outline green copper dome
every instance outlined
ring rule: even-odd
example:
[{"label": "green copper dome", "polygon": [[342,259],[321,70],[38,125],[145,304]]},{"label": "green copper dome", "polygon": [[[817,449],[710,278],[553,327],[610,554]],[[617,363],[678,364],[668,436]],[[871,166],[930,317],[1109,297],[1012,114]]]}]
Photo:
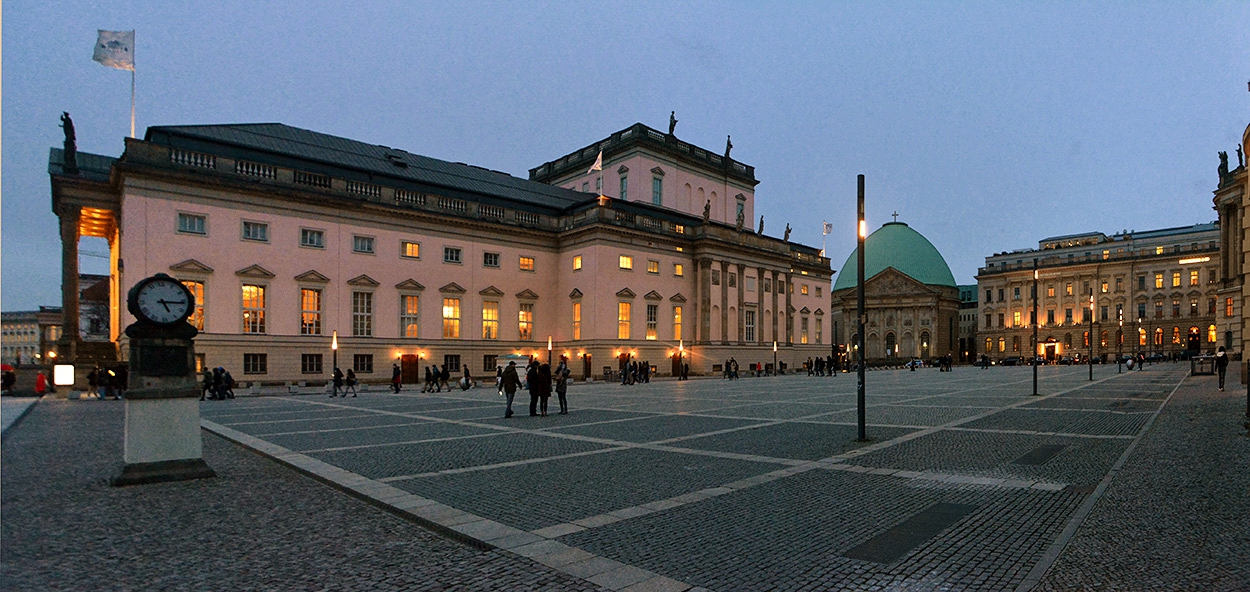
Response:
[{"label": "green copper dome", "polygon": [[[955,287],[956,283],[947,263],[935,247],[922,235],[901,222],[889,222],[868,236],[865,242],[865,281],[891,267],[925,284]],[[855,287],[857,279],[857,253],[853,249],[840,270],[833,288],[834,291]]]}]

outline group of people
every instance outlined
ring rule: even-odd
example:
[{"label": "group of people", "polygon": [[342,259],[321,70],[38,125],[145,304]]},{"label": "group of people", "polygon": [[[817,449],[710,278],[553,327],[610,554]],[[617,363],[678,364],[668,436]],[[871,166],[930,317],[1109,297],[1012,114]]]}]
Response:
[{"label": "group of people", "polygon": [[441,368],[435,365],[427,366],[425,370],[424,383],[421,392],[441,392],[445,387],[449,392],[451,389],[449,385],[450,373],[445,363]]},{"label": "group of people", "polygon": [[203,376],[201,396],[201,401],[208,399],[215,400],[233,399],[235,396],[233,389],[235,382],[229,371],[219,366],[209,371],[205,371]]},{"label": "group of people", "polygon": [[809,357],[805,365],[809,376],[834,376],[841,371],[840,362],[836,357],[831,355],[824,357],[815,357],[814,359]]},{"label": "group of people", "polygon": [[723,366],[723,378],[729,380],[734,380],[739,378],[739,365],[735,358],[731,357],[730,359],[726,360]]},{"label": "group of people", "polygon": [[349,368],[345,375],[340,368],[335,367],[333,371],[332,376],[333,391],[329,397],[333,398],[337,396],[345,398],[349,390],[353,398],[357,397],[356,385],[359,383],[354,370]]},{"label": "group of people", "polygon": [[554,381],[554,390],[558,397],[560,408],[559,414],[568,414],[567,391],[568,381],[571,373],[563,357],[554,372],[548,363],[539,364],[534,360],[529,364],[523,380],[517,369],[515,361],[509,361],[507,368],[497,368],[497,384],[500,394],[506,397],[505,419],[514,416],[512,406],[518,388],[526,388],[530,395],[529,416],[548,416],[548,400],[552,394]]},{"label": "group of people", "polygon": [[649,362],[636,360],[625,363],[621,370],[621,385],[633,385],[637,383],[649,383],[651,376],[651,366]]},{"label": "group of people", "polygon": [[[93,368],[87,375],[88,389],[88,394],[96,396],[101,400],[109,398],[120,401],[123,397],[128,385],[128,366],[123,365],[114,369],[108,369],[100,367]],[[36,387],[38,392],[38,383]]]}]

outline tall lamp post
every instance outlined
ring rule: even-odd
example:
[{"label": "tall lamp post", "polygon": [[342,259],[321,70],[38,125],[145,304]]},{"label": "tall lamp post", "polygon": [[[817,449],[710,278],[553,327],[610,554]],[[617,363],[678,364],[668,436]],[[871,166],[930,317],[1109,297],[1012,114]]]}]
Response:
[{"label": "tall lamp post", "polygon": [[[331,346],[332,350],[332,382],[338,370],[337,359],[338,347],[337,330],[332,331],[332,342]],[[332,393],[337,394],[337,389],[333,389]]]},{"label": "tall lamp post", "polygon": [[1122,363],[1123,343],[1124,339],[1123,334],[1123,312],[1121,308],[1117,312],[1119,329],[1117,339],[1118,343],[1117,348],[1117,374],[1122,373]]},{"label": "tall lamp post", "polygon": [[1094,318],[1095,298],[1092,288],[1090,292],[1089,319],[1087,333],[1088,337],[1089,353],[1088,363],[1089,367],[1089,380],[1093,381],[1093,358],[1094,326]]},{"label": "tall lamp post", "polygon": [[678,375],[679,379],[683,379],[684,373],[684,368],[682,360],[684,352],[684,340],[679,338],[678,363]]},{"label": "tall lamp post", "polygon": [[552,337],[549,335],[547,347],[548,355],[548,365],[552,364],[552,350],[553,348]]},{"label": "tall lamp post", "polygon": [[866,375],[864,362],[866,344],[865,333],[865,300],[864,277],[866,231],[865,208],[865,176],[861,173],[857,178],[858,191],[857,196],[857,374],[858,381],[857,388],[857,407],[858,441],[867,441],[865,426],[865,383]]},{"label": "tall lamp post", "polygon": [[1038,317],[1038,281],[1039,277],[1038,266],[1038,258],[1033,258],[1033,283],[1032,287],[1033,305],[1032,315],[1033,333],[1033,356],[1031,362],[1033,368],[1032,395],[1037,397],[1038,393],[1038,350],[1039,346],[1038,339],[1038,327],[1040,319]]},{"label": "tall lamp post", "polygon": [[773,375],[778,376],[777,354],[778,350],[778,342],[774,339],[773,350]]},{"label": "tall lamp post", "polygon": [[[1145,319],[1139,316],[1138,321],[1138,338],[1139,342],[1138,349],[1138,353],[1141,354],[1141,348],[1145,346],[1142,332],[1142,325]],[[1137,369],[1140,371],[1144,365],[1144,355],[1139,355],[1138,360]],[[1148,332],[1144,337],[1147,339],[1149,338]]]}]

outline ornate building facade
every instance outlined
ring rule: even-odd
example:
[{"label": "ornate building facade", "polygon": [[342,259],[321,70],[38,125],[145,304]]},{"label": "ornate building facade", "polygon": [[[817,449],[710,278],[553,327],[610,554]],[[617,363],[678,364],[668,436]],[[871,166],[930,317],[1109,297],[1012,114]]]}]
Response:
[{"label": "ornate building facade", "polygon": [[65,150],[53,149],[50,160],[54,210],[61,218],[65,274],[76,273],[78,236],[106,236],[111,241],[113,340],[131,320],[123,304],[125,290],[136,281],[161,271],[182,280],[196,295],[197,350],[203,366],[226,366],[243,382],[284,383],[325,380],[334,361],[367,379],[389,380],[393,362],[411,383],[428,364],[492,375],[499,355],[567,356],[576,377],[600,377],[627,359],[648,360],[664,375],[686,362],[694,375],[713,371],[729,356],[749,359],[771,354],[774,339],[792,364],[827,348],[826,293],[833,271],[817,249],[771,236],[742,223],[754,213],[754,168],[639,124],[530,171],[530,179],[277,124],[152,127],[141,140],[128,139],[121,158],[75,153],[72,168]]},{"label": "ornate building facade", "polygon": [[[1039,241],[1039,247],[995,254],[987,258],[978,275],[981,350],[995,360],[1016,356],[1027,360],[1032,352],[1053,362],[1067,356],[1102,356],[1105,360],[1120,353],[1173,354],[1214,350],[1232,339],[1225,329],[1234,315],[1231,305],[1220,297],[1219,223],[1211,223],[1182,227],[1108,235],[1096,232],[1047,238]],[[1035,275],[1037,288],[1037,317],[1033,317],[1033,288]],[[1032,346],[1034,323],[1039,331],[1037,347]]]},{"label": "ornate building facade", "polygon": [[[1218,171],[1218,184],[1214,194],[1214,209],[1218,212],[1221,230],[1219,239],[1221,279],[1217,296],[1229,311],[1225,331],[1229,334],[1230,350],[1243,356],[1250,344],[1250,331],[1245,314],[1244,304],[1250,296],[1250,285],[1245,281],[1250,266],[1250,243],[1245,239],[1250,228],[1250,176],[1247,171],[1246,154],[1250,153],[1250,126],[1246,127],[1236,152],[1237,164],[1231,171],[1227,153],[1220,153],[1221,159]],[[1242,381],[1246,380],[1247,373],[1242,372]]]}]

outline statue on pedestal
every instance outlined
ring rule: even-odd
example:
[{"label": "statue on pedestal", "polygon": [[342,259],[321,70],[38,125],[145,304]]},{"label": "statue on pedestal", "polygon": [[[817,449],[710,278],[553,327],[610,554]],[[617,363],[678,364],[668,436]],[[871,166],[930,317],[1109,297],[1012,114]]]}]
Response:
[{"label": "statue on pedestal", "polygon": [[710,203],[710,199],[706,201],[703,211],[702,220],[704,224],[708,223],[710,218],[710,211],[711,207]]},{"label": "statue on pedestal", "polygon": [[1221,187],[1225,182],[1225,178],[1229,175],[1228,162],[1228,156],[1226,150],[1218,152],[1220,163],[1218,169],[1219,183]]},{"label": "statue on pedestal", "polygon": [[674,135],[675,128],[678,121],[675,117],[675,111],[671,111],[669,124],[668,135]]},{"label": "statue on pedestal", "polygon": [[64,132],[63,171],[67,174],[77,174],[78,170],[76,155],[76,135],[74,125],[68,112],[64,112],[60,118]]},{"label": "statue on pedestal", "polygon": [[783,241],[788,241],[790,237],[791,232],[791,228],[789,224],[787,223],[784,233]]},{"label": "statue on pedestal", "polygon": [[728,161],[730,158],[730,153],[733,146],[731,140],[731,136],[727,136],[727,142],[724,157]]},{"label": "statue on pedestal", "polygon": [[758,234],[763,235],[764,229],[764,217],[762,214],[760,217],[759,223],[759,227],[757,233]]}]

